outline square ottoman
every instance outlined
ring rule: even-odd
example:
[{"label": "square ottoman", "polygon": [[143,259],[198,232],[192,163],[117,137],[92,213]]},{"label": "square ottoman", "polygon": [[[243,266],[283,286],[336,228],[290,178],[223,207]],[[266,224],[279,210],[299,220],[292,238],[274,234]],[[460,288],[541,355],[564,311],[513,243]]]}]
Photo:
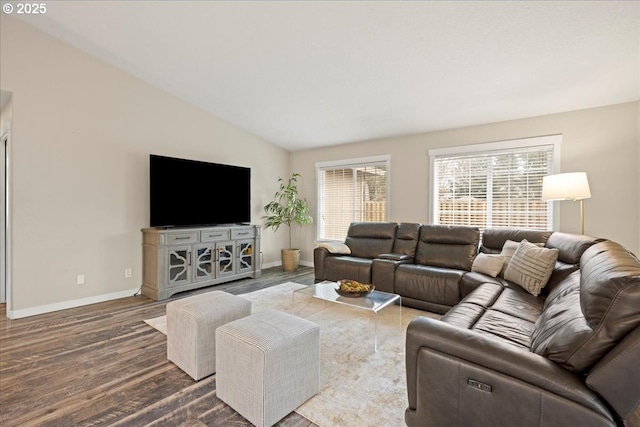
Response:
[{"label": "square ottoman", "polygon": [[320,387],[320,327],[312,322],[277,310],[265,310],[226,324],[216,329],[216,382],[217,396],[257,427],[272,426],[318,392]]},{"label": "square ottoman", "polygon": [[167,358],[183,370],[196,381],[216,372],[215,337],[215,329],[221,325],[249,315],[251,311],[251,302],[243,298],[221,291],[214,291],[170,302],[166,305],[167,323]]}]

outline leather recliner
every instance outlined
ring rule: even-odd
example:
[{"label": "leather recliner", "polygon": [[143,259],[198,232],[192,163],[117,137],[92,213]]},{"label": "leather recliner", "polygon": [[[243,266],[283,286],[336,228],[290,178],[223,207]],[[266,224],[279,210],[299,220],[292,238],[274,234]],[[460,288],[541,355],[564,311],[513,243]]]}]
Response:
[{"label": "leather recliner", "polygon": [[379,254],[392,252],[398,226],[396,223],[353,223],[349,228],[345,243],[349,248],[351,253],[347,255],[334,255],[324,248],[315,248],[314,253],[314,265],[316,281],[329,280],[351,279],[364,283],[371,283],[373,261]]}]

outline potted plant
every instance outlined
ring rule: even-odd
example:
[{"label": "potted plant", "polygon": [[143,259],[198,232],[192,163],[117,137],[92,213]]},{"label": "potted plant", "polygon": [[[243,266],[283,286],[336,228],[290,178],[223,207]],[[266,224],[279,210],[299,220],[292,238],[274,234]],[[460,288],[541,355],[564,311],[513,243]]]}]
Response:
[{"label": "potted plant", "polygon": [[267,204],[264,208],[266,215],[262,218],[266,220],[265,227],[272,228],[274,232],[283,224],[289,227],[289,248],[281,251],[283,269],[288,272],[294,271],[298,268],[300,256],[300,249],[292,248],[292,228],[294,224],[303,225],[310,224],[314,221],[310,215],[308,203],[306,199],[298,197],[297,179],[302,176],[294,172],[287,181],[281,178],[278,179],[279,189],[274,196],[274,200]]}]

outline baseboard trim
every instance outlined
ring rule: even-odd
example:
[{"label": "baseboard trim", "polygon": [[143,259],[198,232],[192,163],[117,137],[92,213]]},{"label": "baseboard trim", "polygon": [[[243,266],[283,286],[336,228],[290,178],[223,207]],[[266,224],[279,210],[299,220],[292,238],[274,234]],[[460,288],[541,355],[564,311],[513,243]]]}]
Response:
[{"label": "baseboard trim", "polygon": [[[266,269],[276,267],[282,266],[282,262],[280,261],[274,261],[276,262],[272,262],[263,264],[262,269]],[[312,267],[314,266],[313,261],[302,261],[302,260],[298,263],[303,266]]]},{"label": "baseboard trim", "polygon": [[103,302],[135,295],[139,291],[139,287],[133,289],[107,294],[84,298],[57,303],[17,310],[7,310],[7,317],[10,319],[16,319],[28,317],[57,311],[72,308]]},{"label": "baseboard trim", "polygon": [[261,268],[262,270],[270,268],[277,267],[282,265],[281,261],[275,261],[277,262],[264,263]]}]

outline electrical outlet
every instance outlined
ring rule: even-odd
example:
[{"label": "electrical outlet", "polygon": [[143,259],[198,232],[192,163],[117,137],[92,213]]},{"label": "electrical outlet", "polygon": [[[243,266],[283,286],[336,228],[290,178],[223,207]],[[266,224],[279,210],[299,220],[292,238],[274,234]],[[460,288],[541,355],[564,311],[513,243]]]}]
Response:
[{"label": "electrical outlet", "polygon": [[85,276],[84,274],[81,274],[77,275],[77,284],[80,285],[84,285],[85,283]]},{"label": "electrical outlet", "polygon": [[127,268],[126,270],[125,268],[125,278],[131,278],[132,276],[132,270],[131,268]]}]

